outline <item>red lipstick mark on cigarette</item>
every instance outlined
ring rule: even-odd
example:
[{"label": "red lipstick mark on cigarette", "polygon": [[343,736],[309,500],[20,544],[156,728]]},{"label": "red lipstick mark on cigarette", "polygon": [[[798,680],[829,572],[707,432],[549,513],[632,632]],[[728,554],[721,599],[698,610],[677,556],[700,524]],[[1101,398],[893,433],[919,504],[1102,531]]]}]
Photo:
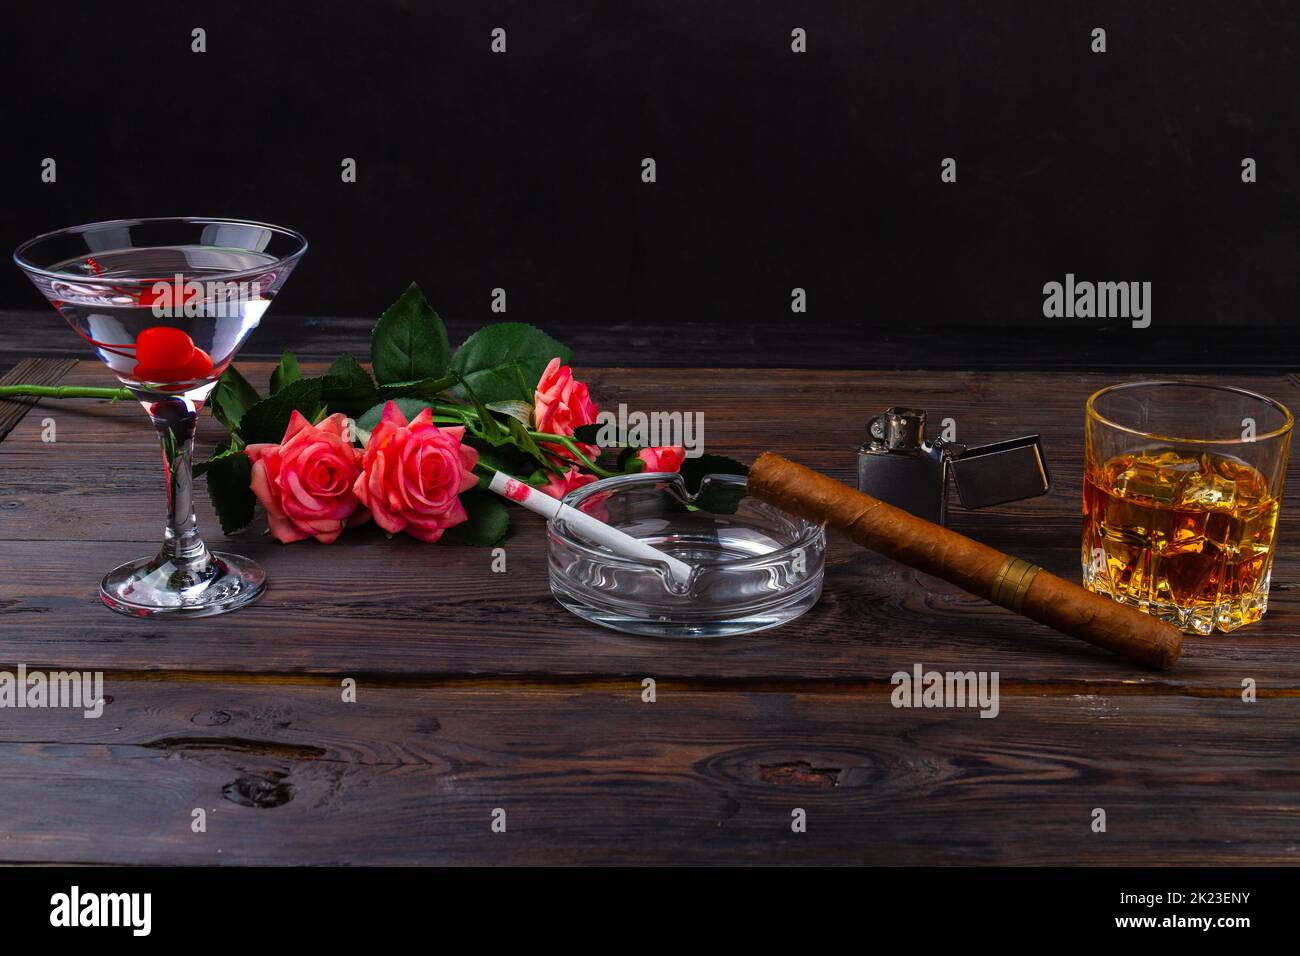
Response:
[{"label": "red lipstick mark on cigarette", "polygon": [[506,481],[504,490],[505,496],[515,502],[522,503],[527,499],[531,493],[531,488],[527,485],[515,479],[511,478]]}]

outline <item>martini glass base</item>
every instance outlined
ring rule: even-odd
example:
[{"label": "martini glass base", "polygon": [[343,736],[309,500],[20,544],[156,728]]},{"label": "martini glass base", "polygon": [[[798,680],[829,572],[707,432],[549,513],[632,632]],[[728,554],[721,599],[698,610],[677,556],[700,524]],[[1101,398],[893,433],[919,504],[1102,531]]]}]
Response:
[{"label": "martini glass base", "polygon": [[107,574],[101,582],[100,595],[104,604],[122,614],[137,617],[168,615],[192,618],[221,614],[254,603],[266,589],[266,574],[260,565],[248,558],[223,552],[209,552],[206,561],[183,567],[164,555],[139,559],[120,566]]}]

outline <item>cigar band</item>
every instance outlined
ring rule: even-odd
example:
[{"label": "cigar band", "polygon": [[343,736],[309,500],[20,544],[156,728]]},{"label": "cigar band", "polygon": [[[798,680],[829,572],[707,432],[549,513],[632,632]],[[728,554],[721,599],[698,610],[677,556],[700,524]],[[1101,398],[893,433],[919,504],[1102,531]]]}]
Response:
[{"label": "cigar band", "polygon": [[1033,580],[1041,568],[1020,558],[1010,557],[1001,566],[995,575],[990,596],[990,600],[999,605],[1020,614],[1026,594]]}]

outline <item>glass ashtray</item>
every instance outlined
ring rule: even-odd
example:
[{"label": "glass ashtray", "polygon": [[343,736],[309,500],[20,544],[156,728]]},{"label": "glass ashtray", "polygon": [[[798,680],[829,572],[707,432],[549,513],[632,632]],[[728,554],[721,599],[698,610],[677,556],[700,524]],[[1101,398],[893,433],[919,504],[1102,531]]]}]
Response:
[{"label": "glass ashtray", "polygon": [[600,480],[569,493],[563,502],[694,566],[688,582],[675,579],[664,562],[624,557],[584,538],[559,517],[548,522],[549,573],[552,592],[562,606],[584,619],[622,632],[659,637],[707,637],[743,634],[772,628],[795,619],[815,605],[822,591],[826,542],[824,528],[747,495],[744,476],[706,475],[697,494],[689,494],[680,474],[642,473]]}]

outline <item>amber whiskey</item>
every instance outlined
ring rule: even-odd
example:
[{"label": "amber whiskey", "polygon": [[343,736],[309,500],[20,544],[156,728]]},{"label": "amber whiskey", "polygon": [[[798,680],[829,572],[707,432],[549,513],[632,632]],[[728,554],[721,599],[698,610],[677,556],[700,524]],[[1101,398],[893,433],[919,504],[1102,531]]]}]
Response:
[{"label": "amber whiskey", "polygon": [[1279,507],[1263,475],[1249,464],[1228,456],[1210,453],[1194,455],[1169,449],[1151,449],[1116,457],[1100,465],[1090,465],[1084,481],[1083,565],[1085,586],[1172,622],[1185,630],[1208,635],[1215,627],[1226,632],[1260,619],[1266,610],[1272,552]]}]

